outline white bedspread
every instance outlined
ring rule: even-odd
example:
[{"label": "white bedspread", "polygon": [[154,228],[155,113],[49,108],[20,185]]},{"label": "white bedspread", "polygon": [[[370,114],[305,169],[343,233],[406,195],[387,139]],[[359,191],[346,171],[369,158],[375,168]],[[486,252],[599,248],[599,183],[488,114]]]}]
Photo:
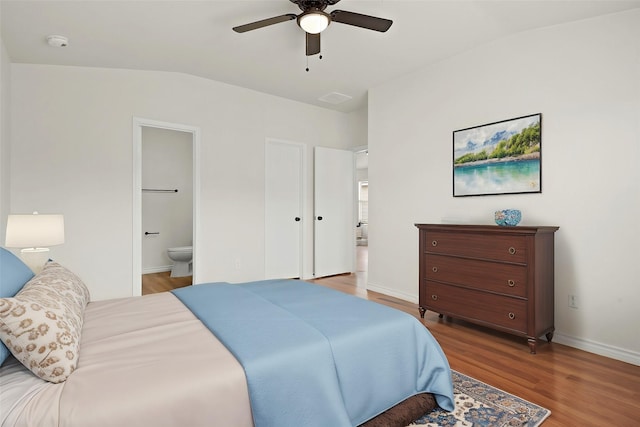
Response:
[{"label": "white bedspread", "polygon": [[169,292],[142,297],[93,302],[87,306],[81,340],[78,368],[64,383],[54,384],[39,379],[13,360],[0,367],[0,418],[3,426],[119,426],[204,426],[253,426],[244,370],[234,357],[184,305]]}]

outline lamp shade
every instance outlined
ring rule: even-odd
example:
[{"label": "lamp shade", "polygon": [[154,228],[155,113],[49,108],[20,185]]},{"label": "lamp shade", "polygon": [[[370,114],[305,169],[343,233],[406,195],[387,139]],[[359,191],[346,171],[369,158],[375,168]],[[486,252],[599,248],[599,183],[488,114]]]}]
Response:
[{"label": "lamp shade", "polygon": [[325,13],[321,11],[317,10],[313,10],[302,14],[298,19],[299,26],[306,32],[312,34],[316,34],[320,33],[325,30],[328,26],[330,22],[330,17]]},{"label": "lamp shade", "polygon": [[35,213],[31,215],[8,215],[5,244],[7,247],[22,248],[48,247],[64,243],[64,219],[63,215],[55,214],[39,214]]}]

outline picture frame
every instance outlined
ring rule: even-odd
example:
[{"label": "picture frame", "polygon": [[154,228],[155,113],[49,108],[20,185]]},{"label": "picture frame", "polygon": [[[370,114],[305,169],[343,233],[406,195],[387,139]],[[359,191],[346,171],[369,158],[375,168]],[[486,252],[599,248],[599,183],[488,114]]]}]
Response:
[{"label": "picture frame", "polygon": [[541,157],[542,113],[537,113],[453,131],[453,160],[452,164],[453,180],[453,197],[535,193],[542,193]]}]

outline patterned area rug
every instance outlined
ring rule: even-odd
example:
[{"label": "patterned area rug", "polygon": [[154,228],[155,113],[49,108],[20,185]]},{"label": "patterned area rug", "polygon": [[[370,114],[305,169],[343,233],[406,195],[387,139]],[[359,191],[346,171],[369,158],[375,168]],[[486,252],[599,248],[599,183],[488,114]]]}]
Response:
[{"label": "patterned area rug", "polygon": [[538,427],[552,413],[548,410],[515,396],[452,370],[454,390],[455,406],[454,412],[450,413],[438,408],[414,422],[411,426],[448,427],[508,427],[515,426]]}]

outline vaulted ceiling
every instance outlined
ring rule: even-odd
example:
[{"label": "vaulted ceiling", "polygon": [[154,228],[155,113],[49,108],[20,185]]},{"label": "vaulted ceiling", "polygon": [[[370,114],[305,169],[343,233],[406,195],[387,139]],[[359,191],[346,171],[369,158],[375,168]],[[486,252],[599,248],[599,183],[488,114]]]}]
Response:
[{"label": "vaulted ceiling", "polygon": [[[154,1],[150,0],[114,1],[0,0],[0,13],[2,38],[11,61],[15,63],[26,63],[155,70],[186,73],[344,112],[352,111],[366,105],[367,89],[480,45],[523,31],[580,20],[640,7],[640,0],[433,0],[413,1],[391,0],[343,0],[326,11],[339,9],[391,19],[394,23],[387,33],[380,33],[334,22],[322,34],[322,58],[305,56],[305,34],[293,20],[241,34],[232,31],[232,27],[288,13],[300,14],[300,9],[289,0],[239,1]],[[70,39],[66,48],[52,48],[46,42],[46,36],[59,33]],[[349,101],[338,104],[327,103],[318,99],[334,92],[352,97]]]}]

